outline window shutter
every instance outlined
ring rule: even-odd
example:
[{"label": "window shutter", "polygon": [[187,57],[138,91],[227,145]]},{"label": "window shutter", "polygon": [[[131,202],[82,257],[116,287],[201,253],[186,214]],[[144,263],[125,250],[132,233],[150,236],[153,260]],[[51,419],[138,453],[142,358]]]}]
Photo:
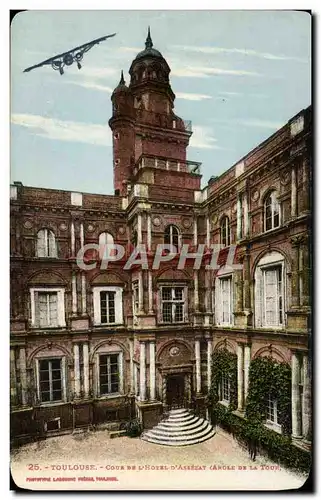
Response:
[{"label": "window shutter", "polygon": [[35,327],[36,326],[40,326],[40,318],[39,301],[39,296],[38,292],[34,292],[34,306],[35,316],[33,319]]},{"label": "window shutter", "polygon": [[46,230],[40,230],[37,235],[37,256],[40,257],[46,257]]},{"label": "window shutter", "polygon": [[218,325],[220,324],[219,315],[219,290],[220,284],[218,279],[216,279],[216,282],[214,292],[214,316],[215,324]]},{"label": "window shutter", "polygon": [[276,326],[278,323],[278,292],[277,273],[275,269],[271,270],[266,270],[264,274],[265,280],[264,289],[265,299],[264,303],[265,315],[265,326]]},{"label": "window shutter", "polygon": [[94,322],[97,326],[98,325],[101,323],[100,316],[100,291],[94,289],[93,294],[93,299],[94,305],[93,303],[94,309]]},{"label": "window shutter", "polygon": [[57,257],[57,251],[55,237],[54,233],[52,231],[48,231],[48,250],[49,248],[48,256],[51,257]]},{"label": "window shutter", "polygon": [[123,302],[122,294],[122,290],[120,287],[117,291],[116,289],[115,300],[115,320],[117,324],[122,324],[123,322],[123,305],[122,300]]},{"label": "window shutter", "polygon": [[255,317],[255,325],[258,327],[262,326],[263,320],[263,306],[264,308],[263,299],[263,274],[261,269],[258,269],[255,275],[255,291],[254,295]]},{"label": "window shutter", "polygon": [[48,326],[48,319],[49,321],[48,314],[48,306],[47,297],[48,297],[46,293],[38,293],[38,299],[39,321],[39,326],[42,327]]},{"label": "window shutter", "polygon": [[49,294],[49,322],[50,326],[58,326],[58,300],[57,293],[53,294]]}]

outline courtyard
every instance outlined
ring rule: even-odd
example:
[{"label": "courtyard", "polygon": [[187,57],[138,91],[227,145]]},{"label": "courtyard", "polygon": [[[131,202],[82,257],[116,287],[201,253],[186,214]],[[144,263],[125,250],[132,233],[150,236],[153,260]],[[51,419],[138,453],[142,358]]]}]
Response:
[{"label": "courtyard", "polygon": [[231,436],[219,429],[214,437],[202,443],[184,447],[173,447],[157,445],[134,438],[122,437],[111,439],[105,431],[100,431],[55,437],[36,443],[25,445],[11,454],[11,469],[14,480],[18,486],[33,490],[192,490],[274,490],[297,489],[305,482],[306,476],[289,471],[263,457],[257,457],[255,463],[251,460],[247,451],[239,446]]}]

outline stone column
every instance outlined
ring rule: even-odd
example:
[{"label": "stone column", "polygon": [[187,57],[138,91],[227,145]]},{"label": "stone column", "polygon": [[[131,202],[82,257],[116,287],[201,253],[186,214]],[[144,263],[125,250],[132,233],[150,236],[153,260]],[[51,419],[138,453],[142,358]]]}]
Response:
[{"label": "stone column", "polygon": [[301,250],[300,248],[302,258],[301,279],[301,305],[306,306],[310,306],[310,297],[311,289],[310,285],[311,273],[311,253],[309,247],[309,241],[308,237],[304,238],[301,244]]},{"label": "stone column", "polygon": [[250,286],[251,282],[250,261],[250,254],[248,251],[245,255],[243,262],[244,284],[243,282],[244,288],[244,309],[249,310],[251,310],[251,288]]},{"label": "stone column", "polygon": [[75,315],[77,314],[77,290],[76,275],[74,271],[72,274],[72,314]]},{"label": "stone column", "polygon": [[311,390],[310,369],[308,355],[304,353],[303,358],[303,392],[302,425],[302,433],[305,440],[310,441],[311,439]]},{"label": "stone column", "polygon": [[243,346],[242,344],[238,344],[237,349],[237,369],[238,399],[238,411],[243,411],[243,405],[244,401],[243,394],[244,390],[243,369]]},{"label": "stone column", "polygon": [[145,402],[146,398],[146,342],[142,341],[140,341],[140,400]]},{"label": "stone column", "polygon": [[134,342],[133,340],[129,340],[130,360],[130,392],[131,394],[135,394],[136,393],[135,386],[135,375],[134,368],[135,370],[134,363]]},{"label": "stone column", "polygon": [[208,392],[210,391],[212,374],[212,341],[213,340],[209,339],[207,341],[207,380]]},{"label": "stone column", "polygon": [[143,302],[143,291],[144,293],[143,286],[143,274],[141,269],[139,272],[138,286],[139,290],[139,298],[138,296],[139,302],[139,306],[138,308],[140,313],[142,313],[144,309]]},{"label": "stone column", "polygon": [[149,269],[148,272],[148,304],[149,314],[152,314],[153,312],[153,294],[152,277],[152,273]]},{"label": "stone column", "polygon": [[75,255],[75,230],[74,223],[72,220],[71,225],[71,256],[74,257]]},{"label": "stone column", "polygon": [[299,385],[300,381],[300,361],[297,353],[293,352],[292,355],[292,437],[301,437],[302,433],[301,428],[301,412],[300,389]]},{"label": "stone column", "polygon": [[193,226],[193,243],[196,248],[198,243],[198,239],[197,222],[197,218],[195,215]]},{"label": "stone column", "polygon": [[201,392],[201,365],[200,346],[200,340],[195,340],[195,350],[196,370],[196,390],[197,394],[200,394]]},{"label": "stone column", "polygon": [[195,269],[193,274],[194,282],[194,303],[195,311],[199,311],[199,298],[198,279],[198,271],[196,270]]},{"label": "stone column", "polygon": [[206,221],[206,246],[209,247],[210,247],[210,222],[209,217],[207,214]]},{"label": "stone column", "polygon": [[85,398],[89,398],[89,347],[87,342],[83,342],[83,357],[84,377],[84,394]]},{"label": "stone column", "polygon": [[150,400],[155,402],[156,398],[156,376],[155,355],[155,342],[151,341],[149,345],[150,349]]},{"label": "stone column", "polygon": [[242,194],[240,193],[238,193],[237,198],[237,240],[240,240],[242,237]]},{"label": "stone column", "polygon": [[140,212],[137,216],[137,244],[141,244],[142,242],[142,215]]},{"label": "stone column", "polygon": [[294,218],[297,216],[297,169],[296,165],[292,165],[291,178],[291,217]]},{"label": "stone column", "polygon": [[249,373],[251,354],[251,348],[249,345],[245,345],[244,348],[244,407],[245,405],[248,393],[249,381]]},{"label": "stone column", "polygon": [[300,274],[299,270],[300,258],[300,238],[293,237],[291,241],[295,257],[293,260],[293,270],[291,276],[291,283],[292,307],[298,307],[300,303]]},{"label": "stone column", "polygon": [[16,348],[10,348],[10,402],[13,406],[17,404],[17,385],[16,370],[15,349]]},{"label": "stone column", "polygon": [[82,249],[84,245],[84,226],[82,222],[81,221],[80,228],[80,245]]},{"label": "stone column", "polygon": [[86,313],[87,308],[86,307],[86,277],[85,273],[82,273],[81,276],[81,285],[82,303],[82,314],[85,315]]},{"label": "stone column", "polygon": [[310,204],[309,173],[309,163],[307,158],[303,158],[302,171],[302,197],[301,204],[302,212],[307,212],[309,209]]},{"label": "stone column", "polygon": [[236,301],[235,308],[236,312],[242,312],[243,310],[243,272],[241,269],[240,271],[236,270],[235,272],[236,284]]},{"label": "stone column", "polygon": [[27,380],[26,359],[26,354],[25,347],[20,347],[19,352],[19,367],[20,373],[21,395],[21,402],[23,406],[27,406]]},{"label": "stone column", "polygon": [[80,397],[80,372],[79,351],[79,345],[74,343],[73,347],[74,359],[74,389],[75,397],[76,399]]},{"label": "stone column", "polygon": [[249,226],[248,207],[248,194],[249,193],[245,192],[243,197],[243,201],[244,207],[243,206],[244,220],[244,237],[247,238],[249,234]]},{"label": "stone column", "polygon": [[205,293],[205,311],[206,313],[210,313],[212,312],[211,293],[211,279],[210,270],[205,270],[205,282],[206,286]]},{"label": "stone column", "polygon": [[151,251],[152,243],[151,225],[151,216],[148,212],[147,217],[147,247],[148,251]]}]

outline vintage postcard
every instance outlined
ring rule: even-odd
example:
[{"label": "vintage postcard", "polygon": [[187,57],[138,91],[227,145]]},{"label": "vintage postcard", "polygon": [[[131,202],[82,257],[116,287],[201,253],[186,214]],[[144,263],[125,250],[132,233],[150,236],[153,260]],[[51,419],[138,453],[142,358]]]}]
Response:
[{"label": "vintage postcard", "polygon": [[258,491],[298,489],[306,483],[311,467],[311,220],[312,137],[311,102],[311,14],[304,11],[90,11],[29,10],[11,16],[11,146],[10,229],[11,252],[10,353],[10,432],[12,481],[26,490],[175,490]]}]

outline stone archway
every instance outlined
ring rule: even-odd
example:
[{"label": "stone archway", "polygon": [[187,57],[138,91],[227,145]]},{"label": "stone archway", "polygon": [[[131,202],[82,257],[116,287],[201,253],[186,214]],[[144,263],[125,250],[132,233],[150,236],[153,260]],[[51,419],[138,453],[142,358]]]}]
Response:
[{"label": "stone archway", "polygon": [[159,368],[160,377],[159,381],[161,385],[159,392],[163,404],[170,406],[183,406],[191,401],[192,393],[193,369],[194,364],[192,357],[192,350],[186,341],[180,339],[176,339],[169,342],[165,343],[159,351],[157,359]]}]

